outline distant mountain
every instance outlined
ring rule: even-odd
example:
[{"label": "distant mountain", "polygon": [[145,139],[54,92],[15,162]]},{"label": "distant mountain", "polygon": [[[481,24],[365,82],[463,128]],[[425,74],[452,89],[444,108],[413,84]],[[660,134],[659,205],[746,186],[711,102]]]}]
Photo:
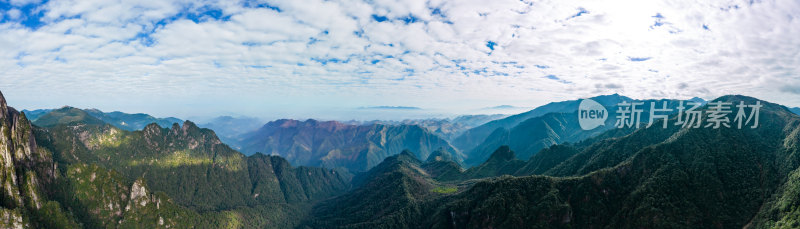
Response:
[{"label": "distant mountain", "polygon": [[263,124],[258,118],[248,117],[219,116],[203,124],[198,125],[201,127],[210,129],[214,131],[222,141],[237,150],[241,149],[240,145],[241,138],[244,134],[255,131],[260,128]]},{"label": "distant mountain", "polygon": [[789,108],[790,111],[796,114],[800,115],[800,107],[796,107],[792,108]]},{"label": "distant mountain", "polygon": [[91,115],[103,121],[121,129],[129,131],[141,130],[150,123],[155,123],[162,127],[169,127],[176,123],[182,123],[183,121],[177,118],[172,117],[164,118],[157,118],[150,115],[141,113],[131,114],[116,111],[108,113],[95,109],[86,109],[85,111]]},{"label": "distant mountain", "polygon": [[66,106],[59,109],[53,110],[41,116],[34,121],[33,120],[33,124],[43,127],[50,127],[58,125],[67,125],[81,123],[95,125],[101,125],[105,123],[101,120],[80,109]]},{"label": "distant mountain", "polygon": [[[465,164],[470,166],[479,164],[486,160],[494,150],[503,145],[507,145],[515,151],[518,159],[526,160],[542,149],[552,145],[567,142],[577,142],[600,134],[614,127],[616,121],[615,113],[618,108],[615,103],[605,107],[609,113],[604,125],[591,130],[583,130],[578,123],[577,103],[570,113],[550,113],[528,119],[510,129],[498,128],[493,133],[486,137],[484,141],[472,150],[464,153],[466,157]],[[678,105],[679,100],[625,100],[629,102],[641,102],[646,105],[640,107],[643,111],[640,118],[640,122],[649,122],[649,104],[654,103],[660,106],[666,102],[668,108],[675,112]]]},{"label": "distant mountain", "polygon": [[520,107],[509,105],[499,105],[497,106],[482,108],[485,110],[499,110],[516,109],[526,109],[522,107]]},{"label": "distant mountain", "polygon": [[506,117],[506,115],[500,114],[496,114],[492,115],[464,115],[451,119],[447,118],[441,119],[437,118],[425,119],[409,119],[401,121],[385,121],[381,120],[365,121],[361,122],[357,121],[342,122],[346,124],[359,125],[381,124],[388,125],[418,125],[439,136],[449,141],[450,141],[467,130],[486,123],[490,121]]},{"label": "distant mountain", "polygon": [[[243,152],[247,154],[262,153],[283,156],[293,164],[312,166],[320,166],[330,168],[344,167],[352,171],[365,171],[381,162],[386,157],[397,154],[406,149],[411,150],[416,153],[419,158],[427,158],[429,154],[441,147],[450,152],[458,152],[445,140],[418,125],[386,125],[382,124],[360,125],[352,125],[344,124],[334,121],[318,121],[310,119],[305,121],[289,120],[285,119],[269,122],[258,130],[244,137],[241,144]],[[461,159],[460,154],[456,154],[457,159]]]},{"label": "distant mountain", "polygon": [[25,113],[26,117],[28,117],[28,120],[33,121],[34,121],[45,114],[50,112],[55,109],[45,109],[27,110],[24,109],[20,112]]},{"label": "distant mountain", "polygon": [[492,115],[462,115],[457,117],[452,120],[453,123],[458,123],[468,128],[471,128],[479,126],[491,121],[507,117],[507,115],[501,114],[494,114]]},{"label": "distant mountain", "polygon": [[[550,113],[571,113],[575,112],[581,100],[569,100],[571,101],[554,102],[538,107],[530,111],[486,123],[466,131],[451,142],[457,149],[466,152],[472,151],[478,145],[486,141],[486,138],[498,129],[510,129],[522,122],[531,118],[538,117]],[[622,101],[631,101],[630,98],[616,94],[608,95],[593,97],[591,99],[606,107],[610,107]]]},{"label": "distant mountain", "polygon": [[409,106],[369,106],[365,107],[361,107],[358,109],[368,109],[387,110],[422,110],[422,108]]},{"label": "distant mountain", "polygon": [[[91,116],[104,122],[115,126],[121,129],[131,131],[144,129],[142,128],[151,123],[156,123],[162,127],[169,127],[174,123],[182,123],[183,121],[179,119],[170,117],[168,118],[158,118],[145,114],[140,113],[134,114],[130,114],[117,111],[108,113],[95,109],[84,109],[83,111]],[[66,106],[59,109],[41,109],[29,111],[30,110],[22,110],[36,124],[42,126],[48,126],[60,122],[57,120],[53,120],[52,116],[44,117],[53,111],[60,112],[52,115],[59,117],[65,115],[70,112],[74,113],[77,108],[70,107]],[[62,123],[68,121],[67,119],[59,121]],[[43,117],[48,120],[38,121]],[[77,118],[83,119],[80,117],[72,117]],[[83,122],[87,122],[85,119]]]}]

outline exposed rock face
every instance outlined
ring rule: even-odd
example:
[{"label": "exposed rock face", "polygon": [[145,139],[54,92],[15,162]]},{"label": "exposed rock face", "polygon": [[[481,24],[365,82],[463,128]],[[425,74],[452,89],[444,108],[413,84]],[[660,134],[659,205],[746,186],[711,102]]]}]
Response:
[{"label": "exposed rock face", "polygon": [[43,186],[52,182],[54,178],[54,172],[51,154],[47,150],[38,148],[33,135],[32,126],[24,114],[7,105],[2,93],[0,93],[0,167],[0,181],[2,185],[2,192],[0,192],[0,210],[2,210],[2,217],[0,217],[0,225],[14,228],[23,225],[28,225],[20,217],[19,208],[39,209],[42,205],[40,195]]},{"label": "exposed rock face", "polygon": [[130,203],[129,203],[127,208],[125,209],[128,210],[132,206],[137,206],[137,205],[142,207],[146,206],[149,200],[148,195],[147,189],[146,189],[144,180],[140,179],[137,179],[133,184],[131,188],[130,199]]}]

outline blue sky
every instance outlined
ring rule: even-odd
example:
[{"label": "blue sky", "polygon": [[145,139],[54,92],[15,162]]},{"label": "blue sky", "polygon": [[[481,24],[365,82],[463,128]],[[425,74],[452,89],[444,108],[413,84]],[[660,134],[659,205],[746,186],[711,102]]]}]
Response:
[{"label": "blue sky", "polygon": [[[179,0],[171,1],[84,0],[78,1],[0,0],[0,88],[12,105],[22,109],[53,108],[65,105],[186,118],[232,114],[265,118],[384,119],[435,117],[472,113],[514,113],[549,102],[615,93],[637,98],[713,98],[727,94],[744,94],[791,106],[800,106],[800,14],[800,3],[792,0],[762,1],[506,1],[434,0],[428,1],[362,0],[214,1]],[[364,109],[372,107],[417,107],[421,109]],[[501,105],[509,105],[520,109],[484,109]]]}]

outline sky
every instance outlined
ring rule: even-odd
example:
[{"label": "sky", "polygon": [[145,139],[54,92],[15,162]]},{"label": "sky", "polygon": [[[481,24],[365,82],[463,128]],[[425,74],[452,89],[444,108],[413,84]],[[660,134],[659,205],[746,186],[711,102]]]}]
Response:
[{"label": "sky", "polygon": [[281,118],[358,119],[362,120],[418,118],[478,113],[516,113],[551,102],[617,93],[634,98],[712,99],[727,94],[743,94],[793,107],[800,103],[800,0],[756,1],[680,1],[602,0],[580,1],[432,0],[428,1],[362,0],[213,1],[191,0],[130,1],[126,0],[0,0],[0,88],[11,106],[21,109],[57,108],[66,105],[78,107],[186,118],[236,114],[270,119]]}]

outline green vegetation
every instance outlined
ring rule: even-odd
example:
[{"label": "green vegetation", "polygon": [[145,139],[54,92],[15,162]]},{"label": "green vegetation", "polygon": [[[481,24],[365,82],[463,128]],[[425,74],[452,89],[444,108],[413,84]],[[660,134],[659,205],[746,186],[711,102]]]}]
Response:
[{"label": "green vegetation", "polygon": [[[526,160],[521,160],[512,146],[498,146],[479,164],[464,171],[459,164],[458,156],[445,147],[438,151],[424,153],[405,151],[381,161],[376,157],[363,160],[376,161],[373,168],[353,176],[345,170],[293,166],[282,157],[257,154],[247,157],[222,143],[211,130],[199,128],[190,122],[165,128],[152,123],[139,131],[127,131],[92,119],[80,110],[65,108],[40,117],[45,127],[31,126],[25,115],[7,107],[0,95],[0,181],[4,190],[0,193],[0,228],[55,228],[743,228],[797,228],[800,223],[800,117],[776,104],[764,103],[759,128],[731,129],[646,128],[612,130],[583,138],[578,143],[539,144],[556,135],[545,134],[521,150],[526,152],[547,144]],[[374,126],[364,135],[371,147],[390,149],[410,145],[409,141],[434,140],[410,127],[396,129]],[[500,129],[494,139],[521,143],[520,131],[549,130],[558,132],[551,121],[564,116],[543,114],[534,120],[522,120],[508,131]],[[717,100],[752,104],[754,99],[741,96],[725,96]],[[427,149],[436,144],[419,142],[413,145]],[[330,155],[349,155],[340,148]],[[303,134],[287,134],[292,137],[307,136]]]},{"label": "green vegetation", "polygon": [[441,186],[437,187],[430,191],[437,193],[446,194],[448,194],[454,193],[458,190],[456,187],[444,186]]}]

